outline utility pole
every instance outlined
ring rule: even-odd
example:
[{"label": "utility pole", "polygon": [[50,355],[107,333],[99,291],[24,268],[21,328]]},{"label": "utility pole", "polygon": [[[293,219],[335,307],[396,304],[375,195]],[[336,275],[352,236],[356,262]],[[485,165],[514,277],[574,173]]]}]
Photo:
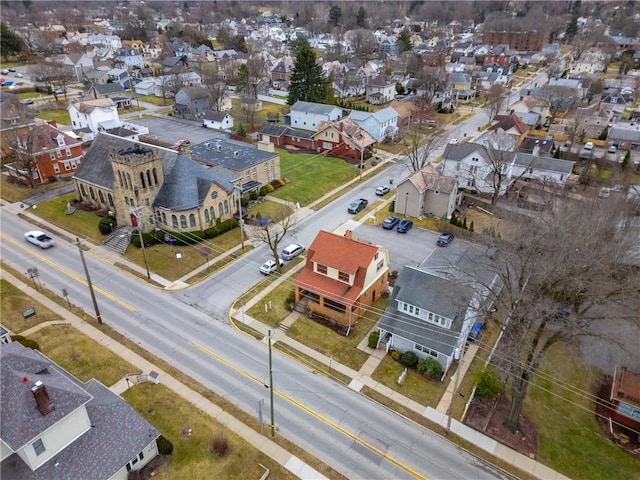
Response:
[{"label": "utility pole", "polygon": [[362,181],[363,163],[363,153],[364,145],[361,145],[360,152],[360,177],[360,181]]},{"label": "utility pole", "polygon": [[82,248],[80,239],[76,237],[76,244],[79,248],[80,256],[83,266],[85,273],[86,279],[93,304],[97,320],[99,324],[103,324],[100,312],[97,303],[92,283],[90,277],[89,271],[87,266]]},{"label": "utility pole", "polygon": [[137,230],[138,232],[142,252],[146,270],[147,277],[150,281],[151,280],[150,273],[147,260],[144,243],[144,240],[141,228],[142,228],[139,221]]},{"label": "utility pole", "polygon": [[269,359],[269,377],[270,399],[270,411],[271,423],[270,427],[271,431],[271,436],[274,437],[275,435],[274,409],[273,371],[272,368],[272,351],[271,334],[271,330],[268,330],[268,337]]},{"label": "utility pole", "polygon": [[[237,200],[239,220],[240,229],[241,237],[241,247],[242,253],[244,250],[244,222],[243,218],[241,200],[242,186],[240,182],[240,185],[235,187],[238,191],[238,196]],[[241,178],[240,181],[241,182]]]}]

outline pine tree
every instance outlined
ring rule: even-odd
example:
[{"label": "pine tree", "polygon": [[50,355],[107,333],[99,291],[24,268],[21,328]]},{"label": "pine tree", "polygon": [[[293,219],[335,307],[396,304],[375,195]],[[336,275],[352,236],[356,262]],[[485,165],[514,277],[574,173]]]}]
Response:
[{"label": "pine tree", "polygon": [[366,28],[367,24],[366,16],[366,12],[363,6],[360,6],[360,7],[357,13],[356,20],[356,25],[361,28]]},{"label": "pine tree", "polygon": [[238,126],[237,133],[239,136],[244,137],[246,136],[246,131],[242,122],[240,122]]},{"label": "pine tree", "polygon": [[341,16],[342,16],[342,12],[341,8],[337,5],[333,5],[330,9],[329,14],[329,18],[328,23],[331,25],[336,26],[339,24]]},{"label": "pine tree", "polygon": [[469,227],[469,231],[471,232],[474,232],[474,223],[472,220]]},{"label": "pine tree", "polygon": [[315,52],[308,43],[301,46],[296,57],[293,71],[291,75],[291,81],[289,89],[288,104],[292,105],[299,101],[304,101],[318,103],[323,103],[327,96],[327,83],[322,70],[321,66],[317,64]]},{"label": "pine tree", "polygon": [[409,30],[405,27],[401,32],[398,37],[398,41],[399,53],[404,53],[402,52],[408,51],[412,49],[411,36]]},{"label": "pine tree", "polygon": [[463,229],[468,230],[467,222],[466,217],[463,220],[462,227]]}]

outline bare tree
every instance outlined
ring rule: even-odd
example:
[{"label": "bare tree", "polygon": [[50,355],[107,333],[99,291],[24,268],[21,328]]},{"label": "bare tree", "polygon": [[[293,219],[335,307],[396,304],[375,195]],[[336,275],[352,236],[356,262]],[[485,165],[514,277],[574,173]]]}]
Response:
[{"label": "bare tree", "polygon": [[274,223],[268,223],[253,230],[253,238],[258,241],[268,246],[276,262],[278,272],[281,272],[279,251],[279,247],[286,236],[294,232],[299,222],[295,213],[291,213],[289,208],[283,205],[279,213],[283,218],[280,222]]},{"label": "bare tree", "polygon": [[509,90],[503,85],[499,83],[495,83],[486,90],[484,95],[485,101],[484,108],[489,118],[489,122],[493,121],[502,108],[504,101],[509,95]]},{"label": "bare tree", "polygon": [[373,34],[370,30],[364,29],[354,29],[350,34],[350,39],[354,57],[357,62],[359,62],[359,66],[363,66],[371,55],[375,50],[377,43]]},{"label": "bare tree", "polygon": [[430,132],[424,135],[418,127],[417,129],[414,125],[410,125],[407,129],[401,136],[405,155],[409,158],[408,168],[413,173],[420,170],[430,163],[432,158],[437,150],[441,148],[445,143],[445,135],[439,132]]},{"label": "bare tree", "polygon": [[[503,239],[493,231],[485,231],[485,240],[492,252],[492,260],[477,259],[496,275],[502,290],[495,298],[495,306],[507,312],[507,321],[502,325],[506,341],[514,347],[503,353],[502,369],[508,376],[511,402],[510,409],[504,423],[512,431],[516,432],[525,399],[531,386],[535,384],[537,371],[550,348],[557,344],[571,344],[584,337],[596,337],[602,340],[612,340],[611,334],[603,334],[611,320],[637,322],[640,309],[640,271],[637,267],[637,227],[632,224],[633,213],[623,199],[617,200],[613,198],[589,200],[589,205],[577,205],[573,199],[555,197],[543,214],[512,219],[512,229],[516,234]],[[590,215],[583,214],[586,207]]]},{"label": "bare tree", "polygon": [[43,61],[30,67],[30,72],[38,81],[43,83],[51,92],[54,96],[56,102],[59,101],[58,92],[62,91],[66,99],[66,87],[69,82],[69,77],[63,65],[60,63],[48,61]]},{"label": "bare tree", "polygon": [[493,191],[492,190],[491,206],[495,205],[504,188],[509,186],[504,184],[509,181],[511,172],[511,167],[515,154],[515,141],[507,134],[502,132],[492,134],[490,139],[484,142],[487,153],[488,166],[490,170],[489,175],[485,177]]},{"label": "bare tree", "polygon": [[572,108],[576,101],[576,94],[575,90],[569,87],[550,85],[545,85],[540,89],[540,93],[536,100],[539,104],[547,109],[550,119],[550,123],[554,123],[557,117],[561,114],[567,112]]},{"label": "bare tree", "polygon": [[225,82],[219,81],[208,81],[207,83],[203,83],[202,86],[208,91],[211,102],[211,108],[216,111],[221,111],[224,107],[225,101],[228,97],[227,92],[227,86]]},{"label": "bare tree", "polygon": [[[34,156],[40,151],[40,147],[36,141],[39,131],[39,127],[31,125],[26,132],[22,129],[16,128],[2,132],[2,136],[3,150],[7,150],[9,158],[14,161],[6,166],[14,172],[16,176],[27,179],[31,188],[35,188],[34,176],[37,177],[38,167]],[[28,121],[25,111],[23,121]]]}]

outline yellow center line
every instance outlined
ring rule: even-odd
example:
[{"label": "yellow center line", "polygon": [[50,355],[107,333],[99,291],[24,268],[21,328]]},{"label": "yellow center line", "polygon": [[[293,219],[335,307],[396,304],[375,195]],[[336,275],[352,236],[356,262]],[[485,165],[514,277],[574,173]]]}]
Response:
[{"label": "yellow center line", "polygon": [[[4,234],[0,233],[0,238],[8,242],[21,249],[32,256],[82,284],[87,285],[87,283],[85,279],[76,275],[70,271],[63,268],[58,265],[32,249],[18,242],[12,238],[8,237]],[[94,291],[120,305],[130,311],[135,312],[136,308],[124,302],[113,295],[96,286],[93,284]]]},{"label": "yellow center line", "polygon": [[[355,435],[339,425],[305,406],[288,395],[274,388],[274,393],[283,399],[348,437],[382,457],[408,473],[421,480],[429,480],[425,476],[387,454],[378,448]],[[219,356],[198,343],[191,341],[190,343],[196,348],[233,370],[260,385],[264,385],[264,381],[240,369],[228,361]]]}]

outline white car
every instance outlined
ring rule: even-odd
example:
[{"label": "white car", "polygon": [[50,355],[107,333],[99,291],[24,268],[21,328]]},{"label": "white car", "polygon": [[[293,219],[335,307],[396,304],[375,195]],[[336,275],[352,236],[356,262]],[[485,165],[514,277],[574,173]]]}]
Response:
[{"label": "white car", "polygon": [[27,241],[43,249],[46,249],[54,246],[54,240],[48,235],[41,231],[33,230],[35,231],[29,231],[24,234]]},{"label": "white car", "polygon": [[375,193],[378,196],[383,196],[390,192],[391,188],[387,185],[383,185],[376,188]]},{"label": "white car", "polygon": [[587,150],[591,150],[595,147],[594,146],[593,142],[586,142],[583,148]]},{"label": "white car", "polygon": [[283,249],[281,253],[281,258],[288,261],[292,259],[305,252],[305,248],[302,244],[292,243]]},{"label": "white car", "polygon": [[[260,272],[265,275],[269,275],[273,274],[277,272],[277,265],[275,259],[272,258],[263,264],[260,268]],[[279,261],[281,269],[284,265],[284,261],[280,259]]]},{"label": "white car", "polygon": [[449,141],[450,144],[454,144],[454,145],[459,143],[459,139],[455,137],[450,140]]}]

